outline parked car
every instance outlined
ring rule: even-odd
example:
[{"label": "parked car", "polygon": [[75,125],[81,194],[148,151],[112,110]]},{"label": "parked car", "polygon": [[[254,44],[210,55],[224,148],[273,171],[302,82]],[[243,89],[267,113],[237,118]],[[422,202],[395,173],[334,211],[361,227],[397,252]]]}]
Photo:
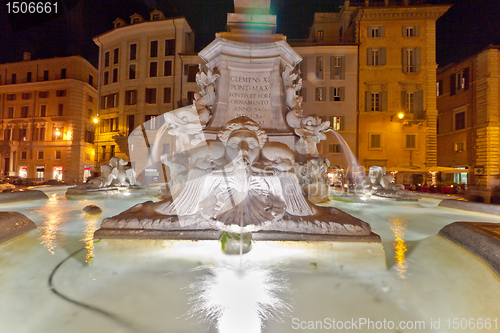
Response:
[{"label": "parked car", "polygon": [[13,185],[9,183],[7,183],[1,182],[0,185],[0,192],[7,191],[11,191],[15,189],[15,185]]},{"label": "parked car", "polygon": [[53,179],[45,181],[44,180],[43,185],[64,185],[66,184],[62,181],[56,179]]}]

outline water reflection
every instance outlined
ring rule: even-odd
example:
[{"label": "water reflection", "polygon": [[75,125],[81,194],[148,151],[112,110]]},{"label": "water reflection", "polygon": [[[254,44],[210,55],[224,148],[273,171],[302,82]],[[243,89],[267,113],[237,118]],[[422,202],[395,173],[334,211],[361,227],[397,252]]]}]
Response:
[{"label": "water reflection", "polygon": [[94,239],[94,233],[99,227],[101,218],[98,216],[87,216],[84,220],[84,228],[83,230],[84,234],[84,238],[80,240],[83,241],[85,245],[85,249],[87,250],[85,261],[86,263],[91,264],[93,259]]},{"label": "water reflection", "polygon": [[290,313],[291,307],[284,299],[285,295],[289,293],[289,284],[287,276],[278,268],[273,268],[254,265],[245,265],[240,269],[235,266],[209,266],[202,269],[208,269],[208,273],[201,277],[195,285],[190,287],[193,296],[189,299],[192,307],[190,315],[199,317],[201,320],[215,323],[219,333],[237,332],[244,333],[254,333],[261,332],[264,320],[276,320],[283,323],[282,317]]},{"label": "water reflection", "polygon": [[43,216],[43,224],[38,228],[42,231],[42,235],[37,239],[41,240],[41,245],[47,248],[49,252],[53,255],[54,254],[54,250],[57,246],[56,239],[60,228],[62,223],[67,220],[67,216],[58,203],[58,196],[54,194],[48,197],[49,198],[44,205],[37,209],[38,213]]},{"label": "water reflection", "polygon": [[405,259],[405,253],[407,249],[404,239],[404,237],[407,227],[407,223],[405,220],[397,218],[393,218],[389,220],[390,227],[394,234],[395,242],[393,243],[395,251],[395,269],[399,277],[404,280],[406,277],[406,273],[408,266]]}]

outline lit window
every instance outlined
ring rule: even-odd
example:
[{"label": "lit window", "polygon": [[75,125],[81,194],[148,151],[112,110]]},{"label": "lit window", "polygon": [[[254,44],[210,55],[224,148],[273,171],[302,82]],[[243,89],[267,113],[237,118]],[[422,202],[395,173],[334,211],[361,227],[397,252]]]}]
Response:
[{"label": "lit window", "polygon": [[371,111],[381,111],[380,98],[380,93],[378,92],[372,92],[371,95]]},{"label": "lit window", "polygon": [[326,88],[324,87],[316,87],[315,90],[315,101],[325,101],[326,97]]},{"label": "lit window", "polygon": [[319,40],[324,40],[324,30],[318,30],[316,36],[318,41]]}]

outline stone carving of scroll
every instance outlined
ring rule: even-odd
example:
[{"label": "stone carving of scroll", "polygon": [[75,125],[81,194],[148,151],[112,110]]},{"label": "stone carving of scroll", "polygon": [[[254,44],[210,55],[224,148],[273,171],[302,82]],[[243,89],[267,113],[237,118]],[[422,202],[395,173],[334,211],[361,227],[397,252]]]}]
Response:
[{"label": "stone carving of scroll", "polygon": [[201,90],[200,92],[194,94],[194,107],[198,114],[201,125],[206,126],[212,116],[211,109],[216,97],[215,92],[215,87],[214,85],[216,81],[220,76],[219,74],[213,73],[209,68],[206,74],[203,70],[201,65],[199,65],[199,71],[196,75],[196,81]]}]

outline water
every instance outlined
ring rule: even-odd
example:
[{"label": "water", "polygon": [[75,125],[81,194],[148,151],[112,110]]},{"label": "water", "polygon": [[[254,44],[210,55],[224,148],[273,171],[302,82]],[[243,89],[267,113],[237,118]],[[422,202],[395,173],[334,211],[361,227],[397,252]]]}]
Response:
[{"label": "water", "polygon": [[[352,269],[332,261],[328,262],[304,257],[301,249],[290,249],[275,245],[256,242],[252,251],[242,256],[243,269],[239,270],[240,257],[221,254],[220,245],[215,242],[121,241],[103,240],[95,244],[91,236],[104,217],[115,215],[136,203],[152,200],[156,190],[126,196],[122,194],[87,200],[66,200],[63,192],[48,193],[50,200],[19,204],[0,205],[0,211],[19,211],[33,220],[38,228],[21,237],[0,245],[0,332],[229,332],[234,323],[248,322],[245,327],[253,327],[252,333],[259,331],[257,321],[264,322],[263,332],[307,332],[312,325],[319,331],[327,331],[334,318],[336,323],[356,322],[358,326],[366,319],[378,323],[393,321],[397,327],[390,329],[368,329],[365,324],[358,332],[449,332],[447,318],[497,318],[500,314],[500,294],[499,281],[487,267],[466,251],[435,235],[444,226],[455,221],[475,221],[500,222],[498,216],[434,207],[429,203],[412,204],[371,199],[363,200],[352,196],[336,197],[330,204],[370,223],[374,232],[381,236],[387,257],[388,270]],[[103,215],[89,218],[80,211],[89,203],[102,207]],[[426,328],[418,330],[397,329],[401,321],[415,326],[422,322]],[[53,287],[62,297],[55,294],[48,286],[51,273]],[[439,320],[440,329],[429,326]],[[466,329],[455,332],[476,332]],[[69,256],[82,248],[75,256]]]},{"label": "water", "polygon": [[361,184],[365,178],[365,174],[364,169],[361,168],[357,159],[354,155],[352,151],[347,143],[343,137],[336,131],[334,130],[332,131],[340,144],[348,165],[347,173],[351,173],[355,184]]}]

